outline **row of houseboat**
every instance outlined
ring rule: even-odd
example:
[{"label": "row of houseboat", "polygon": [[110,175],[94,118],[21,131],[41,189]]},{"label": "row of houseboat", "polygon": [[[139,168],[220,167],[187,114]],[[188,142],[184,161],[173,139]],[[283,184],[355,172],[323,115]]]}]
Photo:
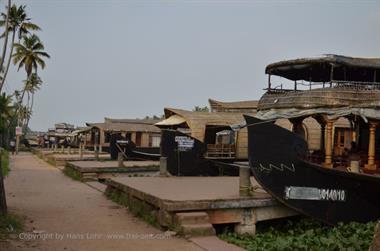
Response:
[{"label": "row of houseboat", "polygon": [[380,218],[380,203],[375,194],[380,191],[380,179],[378,175],[380,164],[380,136],[379,132],[380,112],[380,58],[355,58],[336,55],[326,55],[319,57],[281,61],[267,66],[265,71],[268,76],[268,86],[260,100],[225,102],[209,99],[209,112],[190,111],[173,108],[164,108],[164,118],[158,120],[148,119],[138,120],[105,118],[103,123],[87,123],[86,127],[71,132],[72,144],[83,144],[87,147],[111,152],[111,157],[116,158],[118,152],[122,152],[127,158],[144,159],[166,158],[168,171],[173,175],[183,176],[238,175],[240,165],[250,165],[252,172],[257,180],[269,193],[288,206],[329,223],[334,224],[340,221],[366,221]]}]

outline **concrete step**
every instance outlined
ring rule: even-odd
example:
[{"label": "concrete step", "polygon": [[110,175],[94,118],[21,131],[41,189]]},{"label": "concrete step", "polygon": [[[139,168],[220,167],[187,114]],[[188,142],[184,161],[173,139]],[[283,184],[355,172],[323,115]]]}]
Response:
[{"label": "concrete step", "polygon": [[181,225],[180,232],[182,234],[186,236],[193,236],[191,237],[198,236],[211,236],[216,234],[215,230],[212,225],[213,224],[208,223],[206,224],[185,224]]},{"label": "concrete step", "polygon": [[99,176],[95,173],[82,173],[82,175],[81,180],[84,181],[97,181],[98,177]]},{"label": "concrete step", "polygon": [[176,222],[180,225],[187,224],[205,224],[209,223],[209,217],[207,213],[205,212],[187,212],[185,213],[176,213],[175,218]]}]

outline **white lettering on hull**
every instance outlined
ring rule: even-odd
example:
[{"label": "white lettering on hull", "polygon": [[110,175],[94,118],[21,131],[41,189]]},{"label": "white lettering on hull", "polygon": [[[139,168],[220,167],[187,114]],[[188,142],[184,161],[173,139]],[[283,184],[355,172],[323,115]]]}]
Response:
[{"label": "white lettering on hull", "polygon": [[307,187],[287,186],[289,187],[285,187],[285,192],[284,196],[286,200],[310,200],[333,201],[341,201],[341,202],[346,200],[346,191],[341,189],[329,189],[323,188]]}]

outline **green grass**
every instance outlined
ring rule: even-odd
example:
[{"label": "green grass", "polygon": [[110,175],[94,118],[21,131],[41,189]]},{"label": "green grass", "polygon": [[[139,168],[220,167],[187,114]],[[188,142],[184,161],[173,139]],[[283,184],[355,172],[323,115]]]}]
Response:
[{"label": "green grass", "polygon": [[75,180],[80,181],[81,181],[81,176],[79,172],[69,167],[65,167],[62,171],[65,175]]},{"label": "green grass", "polygon": [[4,149],[1,153],[1,164],[3,175],[5,178],[8,175],[10,170],[9,165],[9,152],[5,150]]},{"label": "green grass", "polygon": [[8,239],[9,235],[12,234],[16,234],[21,232],[23,228],[24,222],[23,224],[23,219],[16,215],[9,213],[8,215],[4,216],[0,216],[0,240],[3,240]]},{"label": "green grass", "polygon": [[149,213],[144,210],[143,202],[139,203],[140,202],[134,203],[130,203],[126,196],[124,196],[121,192],[117,191],[114,191],[106,193],[107,197],[116,203],[123,206],[127,207],[130,212],[135,216],[143,220],[149,224],[155,227],[159,228],[160,226],[157,220],[153,215]]},{"label": "green grass", "polygon": [[249,251],[264,250],[288,251],[296,250],[315,251],[320,250],[335,251],[345,250],[349,251],[362,250],[368,250],[372,240],[376,223],[372,222],[365,224],[356,223],[340,224],[335,227],[330,227],[316,221],[307,219],[288,221],[281,225],[274,227],[267,227],[262,229],[258,229],[255,236],[226,232],[218,236],[224,240],[242,247]]}]

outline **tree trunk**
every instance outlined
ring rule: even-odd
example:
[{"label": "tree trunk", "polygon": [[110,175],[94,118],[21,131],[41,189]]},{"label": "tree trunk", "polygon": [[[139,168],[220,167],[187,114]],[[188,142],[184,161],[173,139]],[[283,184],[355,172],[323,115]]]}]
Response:
[{"label": "tree trunk", "polygon": [[1,161],[2,163],[2,157],[1,150],[0,153],[0,216],[5,216],[7,213],[7,209],[6,198],[4,184],[3,174],[2,167],[3,169]]},{"label": "tree trunk", "polygon": [[[32,93],[31,102],[30,108],[30,112],[32,112],[33,107],[34,103],[34,93]],[[28,116],[25,127],[26,129],[27,130],[30,119],[31,116]]]},{"label": "tree trunk", "polygon": [[14,45],[16,31],[14,28],[13,31],[11,44],[11,48],[10,50],[8,59],[5,71],[4,70],[3,79],[1,80],[0,87],[0,93],[1,91],[1,90],[5,82],[6,78],[9,68],[12,57]]},{"label": "tree trunk", "polygon": [[[6,53],[8,40],[9,22],[9,15],[11,7],[11,0],[8,0],[8,7],[6,19],[5,24],[5,28],[4,43],[3,48],[2,55],[0,59],[0,71],[2,70],[4,62],[4,60]],[[2,87],[1,85],[0,89],[0,93],[1,93]]]}]

